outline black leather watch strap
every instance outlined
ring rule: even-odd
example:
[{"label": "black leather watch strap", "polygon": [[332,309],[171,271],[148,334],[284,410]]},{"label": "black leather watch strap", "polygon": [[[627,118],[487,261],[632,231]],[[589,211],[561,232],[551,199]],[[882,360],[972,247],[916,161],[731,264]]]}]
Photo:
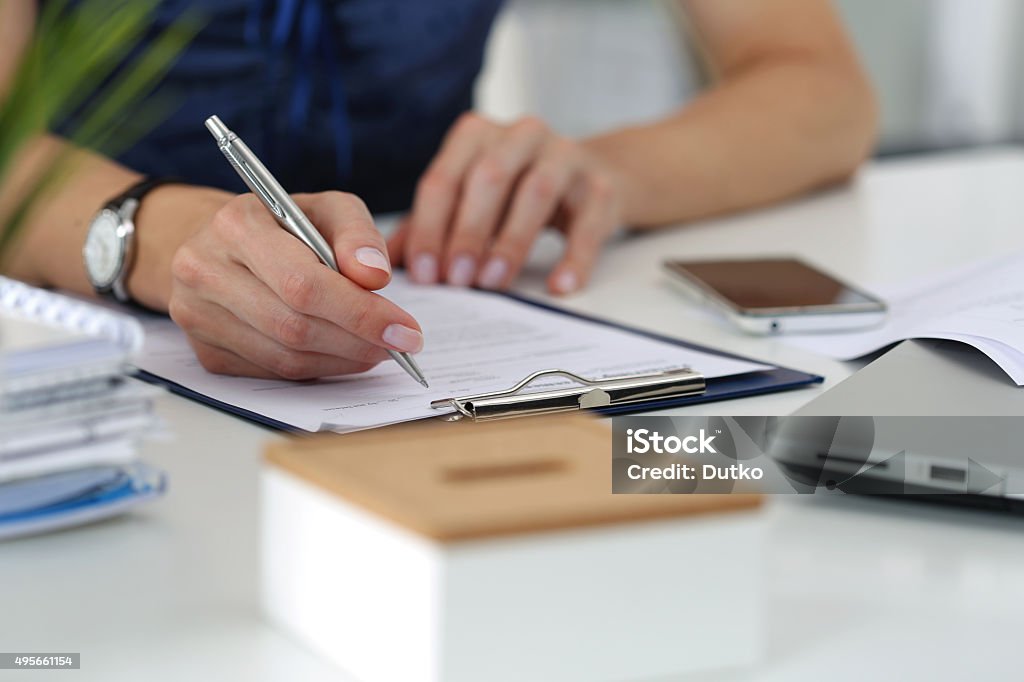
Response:
[{"label": "black leather watch strap", "polygon": [[[130,187],[124,192],[108,202],[105,208],[115,212],[130,225],[126,238],[127,243],[121,272],[110,287],[105,289],[97,289],[97,293],[107,296],[120,303],[142,307],[131,296],[127,289],[127,280],[135,264],[136,247],[135,242],[137,235],[135,222],[138,209],[144,197],[150,192],[163,185],[181,183],[178,179],[170,177],[147,177]],[[123,210],[130,201],[132,205],[127,213]]]},{"label": "black leather watch strap", "polygon": [[122,204],[126,200],[133,199],[140,201],[146,194],[160,186],[168,184],[177,184],[182,182],[176,178],[170,177],[152,177],[147,177],[133,185],[120,195],[110,200],[107,205],[109,206]]}]

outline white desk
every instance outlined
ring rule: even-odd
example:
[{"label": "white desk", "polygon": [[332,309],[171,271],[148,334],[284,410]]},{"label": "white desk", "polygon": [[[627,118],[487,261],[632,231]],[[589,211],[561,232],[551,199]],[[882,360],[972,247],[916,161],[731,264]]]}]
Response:
[{"label": "white desk", "polygon": [[[169,497],[132,516],[82,529],[0,545],[0,651],[81,651],[82,671],[55,673],[0,671],[0,679],[179,680],[193,679],[345,681],[346,677],[261,621],[257,597],[257,475],[261,447],[273,433],[168,394],[159,406],[175,437],[146,444],[144,457],[170,471]],[[985,514],[857,499],[799,499],[774,498],[768,510],[772,552],[766,574],[768,657],[758,670],[709,676],[714,680],[773,680],[952,679],[1018,674],[1018,637],[1024,626],[1024,521]],[[686,305],[667,287],[658,263],[667,256],[796,252],[852,280],[869,283],[919,274],[1024,245],[1024,152],[1006,150],[879,163],[869,168],[854,186],[791,205],[627,240],[606,255],[588,291],[564,303],[569,307],[825,375],[827,388],[856,368],[789,349],[777,341],[747,338]],[[722,414],[788,414],[823,390],[809,389],[689,409]],[[540,274],[530,273],[522,291],[540,292]]]}]

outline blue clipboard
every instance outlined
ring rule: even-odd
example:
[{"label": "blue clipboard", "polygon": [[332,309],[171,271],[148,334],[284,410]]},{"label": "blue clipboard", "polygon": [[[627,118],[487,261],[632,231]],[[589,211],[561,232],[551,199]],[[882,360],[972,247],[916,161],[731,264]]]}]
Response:
[{"label": "blue clipboard", "polygon": [[[820,384],[825,380],[822,376],[782,367],[732,376],[706,379],[706,390],[698,395],[597,408],[590,411],[604,415],[627,414],[774,393]],[[485,292],[494,295],[513,299],[521,303],[589,322],[680,347],[747,362],[760,362],[746,357],[725,352],[595,317],[562,309],[545,303],[509,293]],[[137,370],[136,376],[142,380],[164,387],[174,393],[275,430],[297,433],[308,433],[291,425],[237,406],[222,402],[177,383],[142,370]]]}]

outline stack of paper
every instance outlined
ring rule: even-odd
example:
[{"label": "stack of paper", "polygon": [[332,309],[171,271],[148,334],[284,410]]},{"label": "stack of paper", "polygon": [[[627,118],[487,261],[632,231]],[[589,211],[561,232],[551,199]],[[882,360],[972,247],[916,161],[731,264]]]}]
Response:
[{"label": "stack of paper", "polygon": [[942,275],[918,279],[880,292],[889,303],[890,313],[886,324],[878,328],[852,333],[817,335],[796,335],[787,337],[789,342],[802,348],[845,360],[860,357],[900,341],[915,338],[945,339],[966,343],[982,351],[994,361],[1019,385],[1024,385],[1024,253],[1014,253],[996,260],[973,264]]},{"label": "stack of paper", "polygon": [[0,539],[82,523],[114,514],[163,491],[163,475],[136,461],[138,439],[153,426],[152,389],[128,379],[124,374],[133,351],[142,345],[142,330],[134,321],[82,303],[0,278]]}]

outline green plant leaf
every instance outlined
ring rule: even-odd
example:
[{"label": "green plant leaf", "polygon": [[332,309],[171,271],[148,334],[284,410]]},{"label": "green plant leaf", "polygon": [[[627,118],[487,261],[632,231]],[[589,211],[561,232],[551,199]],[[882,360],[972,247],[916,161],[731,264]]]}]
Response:
[{"label": "green plant leaf", "polygon": [[[139,47],[154,31],[152,15],[160,0],[50,0],[38,16],[34,33],[0,106],[0,186],[4,182],[19,151],[32,139],[47,132],[56,122],[73,113],[79,124],[67,135],[72,142],[110,155],[125,150],[156,126],[172,105],[165,96],[153,96],[154,90],[202,26],[202,20],[193,12],[187,12],[152,38],[145,50]],[[43,171],[0,227],[0,257],[9,246],[32,206],[70,174],[70,154],[62,154]]]}]

